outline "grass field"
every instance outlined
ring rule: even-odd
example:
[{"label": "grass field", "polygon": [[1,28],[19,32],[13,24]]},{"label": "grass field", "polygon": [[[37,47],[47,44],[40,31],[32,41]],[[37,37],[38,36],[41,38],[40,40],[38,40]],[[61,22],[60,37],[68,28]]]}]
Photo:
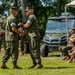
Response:
[{"label": "grass field", "polygon": [[[58,52],[54,53],[56,52],[51,52],[53,53],[49,53],[48,57],[42,57],[42,63],[44,67],[41,69],[28,69],[28,67],[32,65],[32,60],[31,62],[30,56],[31,55],[27,54],[23,56],[19,55],[18,64],[19,66],[23,68],[24,69],[17,70],[19,69],[12,69],[12,62],[11,64],[12,61],[10,57],[10,59],[7,63],[7,67],[8,65],[9,69],[1,69],[0,67],[0,75],[75,75],[75,63],[65,63],[67,62],[63,60],[62,61],[60,57],[57,56],[61,53],[58,54]],[[0,66],[2,62],[1,61],[2,61],[2,57],[4,52],[3,52],[0,54]]]}]

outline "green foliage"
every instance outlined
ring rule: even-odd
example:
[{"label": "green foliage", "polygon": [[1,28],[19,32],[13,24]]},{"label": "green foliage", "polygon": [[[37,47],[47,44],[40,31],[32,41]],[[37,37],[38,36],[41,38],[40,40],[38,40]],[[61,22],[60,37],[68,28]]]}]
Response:
[{"label": "green foliage", "polygon": [[41,29],[45,30],[47,21],[47,18],[50,16],[54,16],[55,14],[56,13],[52,13],[50,12],[54,12],[56,11],[52,9],[54,8],[50,6],[51,7],[36,7],[34,8],[35,12],[35,14],[37,17],[39,24],[39,29]]},{"label": "green foliage", "polygon": [[[34,8],[35,14],[37,17],[39,24],[39,29],[41,29],[45,30],[48,17],[51,16],[55,16],[56,14],[56,3],[54,3],[52,4],[51,0],[40,0],[42,1],[39,0],[28,0],[32,7]],[[42,5],[42,2],[43,2],[45,6]]]},{"label": "green foliage", "polygon": [[40,0],[28,0],[29,4],[34,7],[41,6],[42,5]]},{"label": "green foliage", "polygon": [[70,0],[62,0],[62,12],[64,12],[65,4],[69,3],[70,2],[72,1]]},{"label": "green foliage", "polygon": [[23,18],[22,13],[21,8],[18,13],[19,22],[22,22],[23,20]]},{"label": "green foliage", "polygon": [[[46,27],[47,19],[49,16],[56,16],[56,13],[57,13],[57,7],[58,7],[58,0],[55,0],[55,2],[51,2],[51,0],[28,0],[28,2],[34,9],[35,10],[35,14],[36,15],[39,23],[39,29],[42,29],[45,30]],[[6,0],[5,4],[3,3],[3,6],[0,6],[0,9],[1,11],[0,11],[0,14],[3,14],[3,13],[5,10],[9,10],[10,7],[10,8],[13,2],[13,0]],[[69,3],[71,0],[62,0],[62,12],[64,12],[64,6],[65,6],[65,4]],[[21,10],[19,11],[19,18],[22,20],[22,11]],[[74,14],[75,13],[73,8],[70,8],[68,9],[69,12],[71,11]],[[18,0],[18,7],[20,7],[20,0]],[[44,3],[42,4],[42,3]],[[4,5],[5,5],[5,6]]]},{"label": "green foliage", "polygon": [[3,9],[1,5],[0,7],[0,11],[1,9],[0,14],[4,13],[3,12]]}]

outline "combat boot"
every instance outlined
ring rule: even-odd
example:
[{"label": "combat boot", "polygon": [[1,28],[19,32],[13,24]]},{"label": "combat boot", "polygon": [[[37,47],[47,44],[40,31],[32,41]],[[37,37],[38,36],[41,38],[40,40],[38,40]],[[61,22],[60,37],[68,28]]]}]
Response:
[{"label": "combat boot", "polygon": [[37,65],[35,64],[34,64],[27,69],[29,69],[33,68]]},{"label": "combat boot", "polygon": [[5,65],[7,64],[3,63],[2,64],[1,68],[4,69],[10,69]]},{"label": "combat boot", "polygon": [[61,59],[64,60],[65,60],[69,57],[65,56],[63,56],[65,57]]},{"label": "combat boot", "polygon": [[22,69],[22,68],[16,65],[13,65],[13,69]]},{"label": "combat boot", "polygon": [[42,64],[38,64],[33,68],[35,69],[39,69],[43,67],[43,65]]},{"label": "combat boot", "polygon": [[69,60],[70,58],[70,56],[65,56],[65,57],[61,59],[63,60]]}]

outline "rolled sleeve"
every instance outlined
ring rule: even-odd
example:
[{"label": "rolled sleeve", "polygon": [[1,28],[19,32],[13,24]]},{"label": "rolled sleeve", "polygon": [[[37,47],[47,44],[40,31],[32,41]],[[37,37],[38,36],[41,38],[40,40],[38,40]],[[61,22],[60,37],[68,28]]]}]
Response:
[{"label": "rolled sleeve", "polygon": [[28,19],[27,24],[31,24],[30,25],[33,23],[31,22],[33,21],[29,20]]},{"label": "rolled sleeve", "polygon": [[16,26],[16,23],[12,22],[14,23],[11,23],[11,27]]}]

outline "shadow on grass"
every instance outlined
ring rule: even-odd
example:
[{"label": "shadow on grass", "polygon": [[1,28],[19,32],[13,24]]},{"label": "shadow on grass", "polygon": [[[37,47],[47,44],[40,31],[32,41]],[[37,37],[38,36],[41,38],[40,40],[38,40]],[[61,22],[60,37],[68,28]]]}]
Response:
[{"label": "shadow on grass", "polygon": [[60,57],[60,55],[49,55],[49,57]]},{"label": "shadow on grass", "polygon": [[75,68],[75,67],[42,67],[45,69],[66,69],[71,68]]},{"label": "shadow on grass", "polygon": [[54,51],[50,53],[47,55],[50,57],[60,57],[61,53],[62,52],[56,51]]}]

